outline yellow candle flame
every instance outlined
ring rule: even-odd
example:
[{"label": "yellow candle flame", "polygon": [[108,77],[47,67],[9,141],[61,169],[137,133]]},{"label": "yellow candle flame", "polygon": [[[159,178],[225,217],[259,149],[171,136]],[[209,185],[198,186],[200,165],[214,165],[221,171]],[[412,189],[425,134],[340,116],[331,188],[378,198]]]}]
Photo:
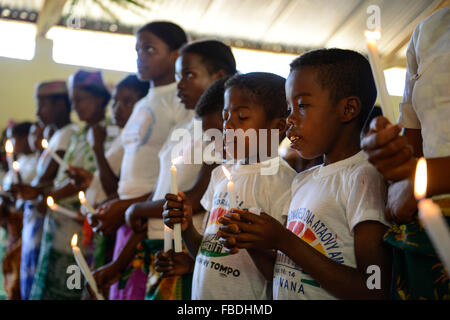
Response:
[{"label": "yellow candle flame", "polygon": [[182,160],[182,156],[179,156],[171,160],[173,166],[177,164]]},{"label": "yellow candle flame", "polygon": [[230,171],[224,166],[222,166],[222,169],[225,175],[230,182],[232,180],[232,176]]},{"label": "yellow candle flame", "polygon": [[42,139],[41,144],[41,146],[45,149],[49,148],[48,147],[48,141],[46,139]]},{"label": "yellow candle flame", "polygon": [[12,143],[10,139],[7,139],[5,143],[5,149],[6,153],[11,154],[14,152],[14,148]]},{"label": "yellow candle flame", "polygon": [[77,234],[74,234],[71,241],[71,246],[73,247],[77,246],[78,237]]},{"label": "yellow candle flame", "polygon": [[427,165],[426,161],[424,157],[421,157],[418,162],[416,168],[414,187],[414,194],[416,199],[419,200],[425,198],[426,194],[427,186]]},{"label": "yellow candle flame", "polygon": [[377,28],[373,30],[365,30],[364,35],[367,41],[372,43],[376,43],[376,41],[381,39],[381,30],[378,28]]},{"label": "yellow candle flame", "polygon": [[12,165],[14,171],[19,172],[20,170],[20,163],[18,161],[14,161]]},{"label": "yellow candle flame", "polygon": [[83,191],[79,191],[78,196],[81,203],[84,204],[85,200],[86,202],[85,193]]},{"label": "yellow candle flame", "polygon": [[55,203],[54,204],[54,199],[50,196],[48,196],[46,201],[48,206],[51,207],[53,207]]}]

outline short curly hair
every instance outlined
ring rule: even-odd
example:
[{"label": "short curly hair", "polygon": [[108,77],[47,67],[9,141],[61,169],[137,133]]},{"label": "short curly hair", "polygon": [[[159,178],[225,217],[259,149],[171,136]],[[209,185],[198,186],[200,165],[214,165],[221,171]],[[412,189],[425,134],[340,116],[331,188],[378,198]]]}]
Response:
[{"label": "short curly hair", "polygon": [[285,91],[285,83],[286,79],[276,74],[263,72],[252,72],[245,74],[237,74],[230,78],[225,84],[225,90],[233,88],[238,88],[244,91],[247,97],[252,101],[263,106],[265,110],[268,119],[285,118],[288,116],[288,110]]}]

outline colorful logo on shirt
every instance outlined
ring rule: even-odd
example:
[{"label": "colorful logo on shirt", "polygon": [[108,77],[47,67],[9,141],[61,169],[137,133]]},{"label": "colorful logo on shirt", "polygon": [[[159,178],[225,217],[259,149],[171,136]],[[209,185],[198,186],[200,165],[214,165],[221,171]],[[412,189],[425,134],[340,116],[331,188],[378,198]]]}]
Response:
[{"label": "colorful logo on shirt", "polygon": [[[215,194],[212,206],[213,208],[209,216],[207,226],[205,230],[202,242],[200,248],[200,253],[206,256],[215,257],[226,256],[230,254],[225,251],[225,247],[219,242],[219,238],[217,234],[220,224],[218,221],[220,217],[224,216],[228,211],[228,193],[224,193]],[[239,208],[242,204],[242,201],[238,206]]]}]

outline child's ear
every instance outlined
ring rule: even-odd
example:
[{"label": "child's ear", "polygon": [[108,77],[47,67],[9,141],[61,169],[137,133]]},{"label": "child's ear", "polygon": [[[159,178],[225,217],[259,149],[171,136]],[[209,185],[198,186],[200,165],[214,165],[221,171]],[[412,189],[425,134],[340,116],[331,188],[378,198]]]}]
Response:
[{"label": "child's ear", "polygon": [[355,96],[351,96],[341,100],[339,104],[340,104],[339,109],[340,113],[339,115],[342,122],[349,122],[356,118],[360,114],[361,108],[361,102],[359,98]]},{"label": "child's ear", "polygon": [[226,76],[227,74],[224,69],[219,69],[218,71],[213,74],[213,77],[214,81],[215,81],[222,78]]}]

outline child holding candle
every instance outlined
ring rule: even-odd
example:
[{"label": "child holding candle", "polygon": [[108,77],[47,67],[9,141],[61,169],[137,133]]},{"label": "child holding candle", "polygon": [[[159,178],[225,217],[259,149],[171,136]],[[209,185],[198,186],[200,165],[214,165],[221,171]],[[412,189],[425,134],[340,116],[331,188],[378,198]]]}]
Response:
[{"label": "child holding candle", "polygon": [[[145,232],[147,225],[144,229],[141,222],[150,218],[148,225],[148,235],[150,240],[140,245],[141,253],[145,246],[147,251],[145,255],[147,260],[152,265],[143,265],[145,269],[154,268],[154,254],[163,249],[163,231],[164,225],[160,219],[163,208],[164,196],[170,191],[172,150],[175,146],[180,144],[179,139],[171,140],[170,135],[159,154],[161,168],[152,201],[136,204],[127,210],[127,220],[135,232],[141,232],[131,237],[114,264],[100,271],[101,283],[111,283],[113,277],[117,279],[116,275],[123,272],[135,255],[137,244],[146,237]],[[176,63],[176,73],[179,78],[177,94],[187,110],[192,110],[205,90],[217,79],[236,72],[236,64],[230,48],[219,41],[207,40],[192,43],[184,46],[180,51],[180,55]],[[191,188],[191,193],[199,200],[205,189],[212,167],[207,165],[193,164],[191,157],[195,151],[191,150],[189,156],[177,165],[177,181],[179,189],[184,190]],[[179,299],[188,297],[185,295],[179,296],[174,287],[178,284],[185,288],[190,287],[190,275],[183,278],[177,277],[163,281],[148,291],[147,298],[164,299],[174,298]],[[217,128],[217,118],[223,106],[217,107],[221,103],[216,103],[209,113],[197,115],[203,119],[203,131],[210,127]],[[187,130],[192,138],[195,129],[193,121],[185,121],[174,129]],[[192,141],[186,146],[188,150],[194,146]],[[220,90],[220,81],[213,90]],[[129,279],[126,286],[133,286]],[[112,289],[114,291],[119,284],[115,284]],[[160,288],[167,288],[161,292]],[[134,285],[141,287],[140,283]],[[193,143],[201,143],[200,140]]]},{"label": "child holding candle", "polygon": [[[225,225],[218,233],[224,239],[222,243],[230,249],[245,248],[249,251],[265,249],[278,250],[276,256],[259,257],[260,266],[268,280],[273,278],[273,299],[384,299],[388,293],[390,274],[389,252],[383,246],[381,239],[387,228],[384,213],[385,186],[382,178],[368,162],[360,149],[360,132],[376,98],[376,89],[369,63],[362,55],[353,51],[338,49],[321,49],[305,53],[291,63],[291,70],[286,83],[286,95],[290,110],[287,135],[291,142],[291,147],[299,151],[303,158],[310,159],[323,155],[324,163],[298,174],[291,185],[292,195],[286,227],[264,212],[259,217],[244,210],[236,210],[219,220]],[[379,285],[371,291],[366,279],[371,275],[367,273],[367,266],[378,266]]]},{"label": "child holding candle", "polygon": [[[191,256],[196,259],[193,277],[192,299],[214,299],[231,300],[242,299],[253,300],[270,298],[270,290],[269,283],[258,269],[258,263],[252,261],[250,252],[242,251],[233,256],[219,241],[218,233],[219,219],[231,209],[229,192],[233,186],[234,196],[230,199],[239,208],[272,212],[274,218],[284,223],[290,198],[290,191],[284,187],[290,185],[296,172],[283,160],[278,155],[278,145],[285,133],[287,112],[286,97],[284,91],[285,79],[274,74],[257,72],[243,75],[236,75],[227,81],[225,85],[223,120],[223,128],[227,136],[233,130],[241,129],[247,134],[262,129],[278,131],[275,151],[271,149],[271,141],[259,138],[253,141],[246,138],[241,146],[227,145],[227,151],[238,163],[225,165],[232,176],[232,185],[225,176],[221,166],[213,170],[208,188],[202,198],[201,205],[209,212],[206,227],[202,235],[192,223],[192,209],[190,196],[180,191],[177,197],[168,194],[163,215],[165,223],[170,227],[177,223],[181,223],[183,240]],[[255,143],[258,150],[265,148],[270,151],[268,160],[262,161],[249,152],[251,143]],[[278,163],[278,170],[267,175],[262,174],[263,168]],[[236,159],[238,147],[244,149],[243,159]],[[252,156],[256,163],[249,163]],[[271,254],[264,250],[262,254]]]},{"label": "child holding candle", "polygon": [[[448,122],[450,115],[448,80],[450,58],[448,26],[450,22],[450,8],[443,8],[419,23],[412,36],[407,51],[407,69],[404,95],[400,108],[399,125],[393,125],[383,116],[372,121],[370,131],[361,143],[369,159],[390,183],[389,187],[386,217],[396,223],[385,236],[385,241],[394,248],[392,293],[394,299],[448,299],[450,292],[450,283],[448,270],[446,271],[417,215],[417,202],[414,196],[414,174],[418,157],[424,156],[427,160],[428,185],[426,196],[431,197],[440,206],[448,227],[450,223],[450,178],[448,169],[450,165],[450,137]],[[399,135],[403,126],[403,134]]]},{"label": "child holding candle", "polygon": [[[82,228],[81,215],[79,220],[69,218],[56,212],[51,211],[45,216],[44,226],[38,264],[29,299],[80,299],[81,290],[69,290],[66,285],[66,278],[60,275],[65,274],[68,266],[75,263],[70,244],[71,237],[74,233],[81,234]],[[69,89],[71,101],[80,121],[85,122],[85,126],[71,137],[70,144],[64,156],[64,161],[73,166],[81,167],[91,172],[95,170],[95,162],[92,150],[87,141],[87,134],[89,129],[99,123],[104,122],[105,110],[110,98],[110,94],[104,83],[100,72],[91,72],[80,70],[69,77]],[[55,187],[45,195],[53,197],[58,204],[70,210],[77,211],[80,206],[77,187],[73,185],[64,168],[60,167],[55,180]],[[81,251],[86,250],[85,246],[80,246]]]}]

